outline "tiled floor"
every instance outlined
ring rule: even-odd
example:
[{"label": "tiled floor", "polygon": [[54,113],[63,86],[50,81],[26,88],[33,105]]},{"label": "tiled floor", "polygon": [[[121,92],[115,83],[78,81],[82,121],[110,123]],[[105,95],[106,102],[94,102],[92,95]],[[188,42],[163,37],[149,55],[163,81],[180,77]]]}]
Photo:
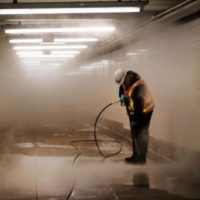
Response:
[{"label": "tiled floor", "polygon": [[[92,199],[99,200],[122,200],[139,199],[143,200],[156,199],[170,199],[200,198],[200,193],[199,186],[190,184],[173,173],[174,166],[170,163],[156,163],[150,160],[145,166],[137,166],[125,164],[123,159],[131,154],[131,148],[130,143],[115,135],[107,129],[100,127],[98,130],[98,140],[107,140],[99,143],[100,147],[105,155],[112,154],[118,151],[120,147],[119,143],[112,141],[117,139],[122,145],[122,151],[118,155],[105,159],[99,155],[94,141],[93,132],[93,127],[87,123],[83,122],[78,124],[70,123],[66,125],[50,124],[45,124],[37,128],[23,127],[14,127],[0,134],[0,198],[1,200],[12,199],[62,200],[66,200],[73,185],[75,186],[71,196],[67,199],[76,200],[88,200]],[[77,140],[86,140],[82,141],[77,142]]]}]

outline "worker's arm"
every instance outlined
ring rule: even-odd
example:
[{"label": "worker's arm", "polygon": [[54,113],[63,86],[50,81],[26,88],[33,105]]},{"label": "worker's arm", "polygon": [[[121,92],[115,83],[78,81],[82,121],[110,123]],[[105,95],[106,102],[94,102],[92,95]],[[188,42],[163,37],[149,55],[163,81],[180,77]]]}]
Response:
[{"label": "worker's arm", "polygon": [[119,97],[120,99],[121,95],[124,95],[124,90],[123,85],[120,85],[119,90]]},{"label": "worker's arm", "polygon": [[126,106],[127,104],[127,98],[125,97],[123,85],[120,85],[119,90],[119,96],[121,103],[122,106]]}]

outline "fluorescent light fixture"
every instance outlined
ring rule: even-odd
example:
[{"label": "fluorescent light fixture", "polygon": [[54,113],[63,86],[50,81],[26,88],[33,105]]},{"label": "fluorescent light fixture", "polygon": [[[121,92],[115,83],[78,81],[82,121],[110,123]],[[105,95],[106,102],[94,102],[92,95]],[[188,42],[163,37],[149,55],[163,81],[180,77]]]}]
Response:
[{"label": "fluorescent light fixture", "polygon": [[125,55],[127,56],[137,56],[146,55],[146,54],[148,50],[144,49],[141,50],[133,52],[130,52]]},{"label": "fluorescent light fixture", "polygon": [[62,54],[60,55],[65,54],[80,54],[80,51],[51,51],[51,54],[59,54],[57,55]]},{"label": "fluorescent light fixture", "polygon": [[43,53],[43,51],[17,51],[16,54],[19,55],[42,55]]},{"label": "fluorescent light fixture", "polygon": [[60,63],[48,63],[47,66],[54,66],[52,67],[57,66],[62,66],[64,64]]},{"label": "fluorescent light fixture", "polygon": [[0,15],[29,15],[36,14],[34,15],[41,14],[78,14],[97,13],[103,14],[106,13],[131,13],[140,12],[140,8],[138,7],[91,7],[89,8],[30,8],[12,9],[0,9]]},{"label": "fluorescent light fixture", "polygon": [[96,38],[56,38],[55,37],[54,42],[70,42],[68,43],[73,42],[71,43],[76,42],[95,42],[99,40]]},{"label": "fluorescent light fixture", "polygon": [[54,42],[56,41],[48,42],[44,42],[42,38],[41,39],[37,38],[39,39],[10,39],[9,42],[13,44],[20,44],[33,43],[37,43],[45,45],[49,45],[47,44],[51,45],[54,44],[58,45],[62,45],[66,43],[64,42]]},{"label": "fluorescent light fixture", "polygon": [[95,42],[99,40],[96,38],[56,38],[51,42],[44,42],[42,38],[35,39],[31,39],[31,38],[29,39],[11,39],[10,38],[9,43],[19,44],[20,43],[34,43],[51,44],[61,44],[68,43],[85,42]]},{"label": "fluorescent light fixture", "polygon": [[26,64],[35,65],[36,64],[40,64],[40,61],[34,61],[22,60],[21,63],[25,65]]},{"label": "fluorescent light fixture", "polygon": [[88,47],[85,45],[70,45],[60,46],[48,45],[46,46],[14,46],[13,49],[16,50],[39,50],[54,49],[84,49]]},{"label": "fluorescent light fixture", "polygon": [[138,56],[139,54],[139,52],[130,52],[125,55],[127,56]]},{"label": "fluorescent light fixture", "polygon": [[19,55],[20,58],[72,58],[76,56],[74,55],[53,55],[49,54],[47,55]]},{"label": "fluorescent light fixture", "polygon": [[74,27],[56,28],[30,28],[12,29],[7,29],[6,28],[5,33],[10,34],[31,34],[48,33],[62,33],[77,32],[81,33],[86,32],[95,32],[93,33],[102,32],[111,32],[115,31],[115,27],[111,26],[92,26],[88,27]]},{"label": "fluorescent light fixture", "polygon": [[9,42],[12,43],[41,43],[44,41],[41,39],[10,39]]},{"label": "fluorescent light fixture", "polygon": [[39,44],[43,45],[65,45],[65,43],[63,42],[43,42]]}]

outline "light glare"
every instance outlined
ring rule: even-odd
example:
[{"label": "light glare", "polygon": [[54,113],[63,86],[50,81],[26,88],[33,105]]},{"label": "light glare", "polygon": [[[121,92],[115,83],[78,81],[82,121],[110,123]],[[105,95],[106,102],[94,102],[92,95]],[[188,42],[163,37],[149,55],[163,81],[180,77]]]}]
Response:
[{"label": "light glare", "polygon": [[56,38],[55,37],[54,42],[95,42],[99,40],[96,38]]},{"label": "light glare", "polygon": [[44,41],[41,39],[12,39],[8,41],[11,43],[40,43]]},{"label": "light glare", "polygon": [[75,14],[94,13],[131,13],[140,12],[140,8],[138,7],[92,7],[90,8],[31,8],[13,9],[0,9],[0,15],[27,15],[36,14],[34,15],[41,14]]},{"label": "light glare", "polygon": [[5,33],[10,34],[30,34],[47,33],[58,33],[75,32],[95,32],[93,33],[100,32],[111,32],[115,31],[115,27],[109,26],[95,26],[91,27],[75,27],[57,28],[32,28],[14,29],[7,29],[6,28]]},{"label": "light glare", "polygon": [[23,54],[25,55],[19,55],[20,58],[72,58],[76,56],[74,55],[54,55],[50,54],[46,55],[27,55]]},{"label": "light glare", "polygon": [[30,64],[31,65],[40,64],[40,61],[32,61],[22,60],[21,63],[24,64]]},{"label": "light glare", "polygon": [[39,50],[44,49],[42,50],[51,49],[84,49],[88,47],[85,45],[71,45],[59,46],[55,46],[49,45],[47,46],[14,46],[13,49],[16,50]]},{"label": "light glare", "polygon": [[37,55],[41,55],[44,53],[41,51],[17,51],[16,54],[19,55],[34,55],[32,54]]},{"label": "light glare", "polygon": [[80,52],[78,51],[51,51],[51,54],[62,54],[60,55],[65,54],[80,54]]}]

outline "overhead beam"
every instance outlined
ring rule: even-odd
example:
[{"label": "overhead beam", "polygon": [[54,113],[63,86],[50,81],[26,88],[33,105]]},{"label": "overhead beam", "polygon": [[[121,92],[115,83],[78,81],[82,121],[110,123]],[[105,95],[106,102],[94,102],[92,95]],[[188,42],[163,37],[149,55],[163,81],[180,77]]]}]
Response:
[{"label": "overhead beam", "polygon": [[[47,19],[58,19],[62,16],[62,19],[83,19],[81,18],[91,19],[91,15],[93,20],[94,19],[110,19],[114,18],[121,19],[132,16],[136,13],[130,12],[122,12],[119,14],[117,10],[116,14],[115,12],[108,13],[108,8],[119,8],[118,10],[123,10],[121,9],[120,8],[127,8],[134,9],[134,7],[139,7],[141,11],[145,5],[150,1],[146,0],[133,0],[131,1],[106,1],[96,2],[92,1],[88,2],[55,2],[49,3],[45,2],[37,3],[19,3],[15,4],[7,3],[1,3],[0,6],[0,21],[2,21],[8,19],[13,19],[18,18],[19,20],[24,18],[29,19],[42,19],[40,18]],[[32,9],[30,10],[39,9],[59,9],[57,8],[65,9],[81,9],[100,8],[103,10],[105,7],[106,15],[103,11],[102,13],[97,11],[97,14],[95,11],[90,13],[79,12],[76,10],[76,13],[65,13],[45,14],[41,12],[43,11],[39,11],[39,13],[35,14],[35,12],[28,12],[27,10]],[[15,11],[18,9],[26,9],[27,14],[23,14],[22,10],[18,12],[17,11],[18,15]]]}]

